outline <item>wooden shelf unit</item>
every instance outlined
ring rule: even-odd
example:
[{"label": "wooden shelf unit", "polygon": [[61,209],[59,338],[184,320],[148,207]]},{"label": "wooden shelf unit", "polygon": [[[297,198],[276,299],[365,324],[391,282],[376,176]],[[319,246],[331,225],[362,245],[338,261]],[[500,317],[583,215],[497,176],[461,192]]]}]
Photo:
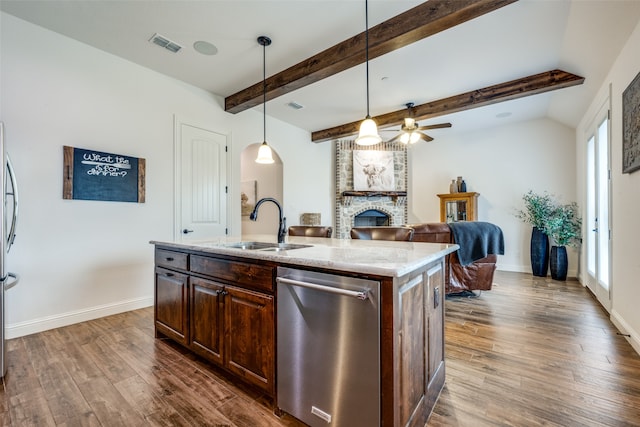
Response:
[{"label": "wooden shelf unit", "polygon": [[477,200],[480,193],[474,192],[465,192],[461,193],[440,194],[436,195],[440,198],[440,218],[441,222],[475,221],[477,221]]}]

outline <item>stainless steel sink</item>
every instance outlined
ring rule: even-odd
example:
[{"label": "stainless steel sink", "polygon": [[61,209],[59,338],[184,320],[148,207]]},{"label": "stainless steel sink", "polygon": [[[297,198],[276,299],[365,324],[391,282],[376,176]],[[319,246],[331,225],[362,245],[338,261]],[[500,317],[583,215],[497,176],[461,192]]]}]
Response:
[{"label": "stainless steel sink", "polygon": [[249,242],[242,242],[226,244],[224,245],[225,247],[241,249],[246,250],[255,250],[275,247],[279,247],[277,243],[257,242],[247,241]]},{"label": "stainless steel sink", "polygon": [[247,242],[242,242],[226,244],[224,245],[225,247],[234,248],[245,250],[251,250],[278,251],[282,251],[309,247],[312,245],[296,244],[278,243],[262,242],[254,242],[251,241]]},{"label": "stainless steel sink", "polygon": [[310,247],[313,245],[295,244],[286,244],[282,243],[284,244],[279,244],[276,246],[262,249],[262,251],[276,251],[274,252],[305,248]]}]

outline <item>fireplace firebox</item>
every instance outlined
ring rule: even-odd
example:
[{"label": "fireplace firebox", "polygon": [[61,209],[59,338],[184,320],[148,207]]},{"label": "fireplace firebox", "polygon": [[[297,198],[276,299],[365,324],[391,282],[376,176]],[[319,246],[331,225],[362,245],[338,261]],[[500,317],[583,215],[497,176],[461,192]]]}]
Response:
[{"label": "fireplace firebox", "polygon": [[366,226],[364,227],[377,226],[390,226],[390,216],[376,209],[370,209],[354,216],[354,226],[357,227]]}]

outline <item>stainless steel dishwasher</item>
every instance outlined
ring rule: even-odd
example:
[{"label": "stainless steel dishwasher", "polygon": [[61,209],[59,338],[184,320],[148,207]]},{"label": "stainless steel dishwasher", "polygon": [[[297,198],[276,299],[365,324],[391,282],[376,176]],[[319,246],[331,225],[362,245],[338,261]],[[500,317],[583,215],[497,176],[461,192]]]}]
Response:
[{"label": "stainless steel dishwasher", "polygon": [[279,408],[313,427],[365,427],[380,426],[380,343],[379,282],[342,276],[278,267],[277,291],[277,396]]}]

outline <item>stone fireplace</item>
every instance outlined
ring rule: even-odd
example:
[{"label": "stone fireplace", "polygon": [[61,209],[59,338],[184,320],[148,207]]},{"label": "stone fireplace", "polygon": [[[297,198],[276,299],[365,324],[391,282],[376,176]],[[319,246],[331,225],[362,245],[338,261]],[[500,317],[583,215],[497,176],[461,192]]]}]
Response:
[{"label": "stone fireplace", "polygon": [[[340,140],[335,142],[336,168],[336,193],[335,238],[349,238],[351,228],[355,226],[380,226],[384,225],[395,226],[407,224],[406,190],[407,186],[407,148],[404,144],[383,142],[374,146],[368,147],[357,146],[353,140]],[[357,150],[389,151],[393,153],[393,189],[382,191],[354,191],[354,163],[353,152]]]}]

